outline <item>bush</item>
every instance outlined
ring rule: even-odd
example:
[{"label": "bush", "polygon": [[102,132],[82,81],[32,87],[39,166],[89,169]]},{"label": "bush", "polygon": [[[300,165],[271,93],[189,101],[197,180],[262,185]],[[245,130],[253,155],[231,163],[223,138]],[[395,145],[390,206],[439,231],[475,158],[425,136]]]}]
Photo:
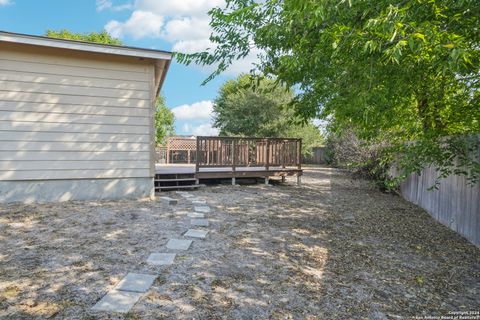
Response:
[{"label": "bush", "polygon": [[330,133],[327,139],[327,148],[329,156],[332,165],[337,167],[346,169],[352,173],[355,177],[373,180],[380,189],[384,191],[391,191],[397,188],[397,183],[390,177],[389,170],[390,165],[384,159],[384,153],[387,145],[384,141],[373,143],[360,139],[353,129],[345,129],[337,133]]}]

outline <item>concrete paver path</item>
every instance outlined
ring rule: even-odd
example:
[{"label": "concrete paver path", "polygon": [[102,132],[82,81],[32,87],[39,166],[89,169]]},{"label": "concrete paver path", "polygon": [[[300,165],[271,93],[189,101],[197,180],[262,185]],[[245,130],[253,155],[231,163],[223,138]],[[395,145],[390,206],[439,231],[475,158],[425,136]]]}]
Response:
[{"label": "concrete paver path", "polygon": [[100,300],[92,307],[92,311],[103,311],[112,312],[125,313],[129,311],[140,298],[143,294],[138,292],[120,291],[114,290],[109,292]]}]

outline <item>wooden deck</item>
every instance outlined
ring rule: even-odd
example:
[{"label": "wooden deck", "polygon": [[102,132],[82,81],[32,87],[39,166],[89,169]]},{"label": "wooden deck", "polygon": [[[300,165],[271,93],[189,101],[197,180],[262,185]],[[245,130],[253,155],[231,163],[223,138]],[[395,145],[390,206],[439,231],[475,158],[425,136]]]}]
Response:
[{"label": "wooden deck", "polygon": [[156,165],[156,182],[158,182],[158,189],[175,187],[167,184],[169,179],[175,181],[177,185],[184,180],[195,180],[197,185],[200,179],[221,179],[230,178],[235,185],[235,178],[264,178],[267,185],[270,177],[282,177],[282,182],[286,176],[297,176],[297,184],[300,184],[302,172],[301,165],[301,139],[269,138],[229,137],[196,137],[195,164],[175,164],[169,163]]},{"label": "wooden deck", "polygon": [[302,175],[302,170],[295,167],[288,167],[282,168],[281,166],[275,167],[269,167],[267,171],[264,166],[244,167],[236,167],[234,171],[232,167],[221,167],[199,168],[199,172],[196,172],[196,164],[156,164],[156,174],[163,175],[167,175],[190,174],[195,175],[197,179],[233,178],[236,177],[253,178],[257,177],[286,176]]}]

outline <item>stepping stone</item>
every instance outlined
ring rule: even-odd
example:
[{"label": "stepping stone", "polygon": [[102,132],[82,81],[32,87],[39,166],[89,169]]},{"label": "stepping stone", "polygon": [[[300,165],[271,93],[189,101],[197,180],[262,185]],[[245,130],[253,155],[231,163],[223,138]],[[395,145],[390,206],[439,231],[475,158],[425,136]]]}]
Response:
[{"label": "stepping stone", "polygon": [[169,249],[178,250],[188,250],[192,242],[191,240],[175,239],[170,239],[167,243],[166,247]]},{"label": "stepping stone", "polygon": [[187,216],[191,218],[204,218],[205,216],[205,214],[204,213],[194,212],[190,212],[186,214],[188,215]]},{"label": "stepping stone", "polygon": [[169,205],[175,205],[179,202],[177,200],[169,197],[160,197],[160,200],[163,202],[168,204]]},{"label": "stepping stone", "polygon": [[169,265],[173,264],[176,254],[172,253],[151,253],[146,262],[154,265]]},{"label": "stepping stone", "polygon": [[193,199],[192,204],[197,205],[206,205],[206,200],[194,200]]},{"label": "stepping stone", "polygon": [[205,213],[209,213],[211,211],[210,207],[206,206],[195,206],[194,209],[197,212]]},{"label": "stepping stone", "polygon": [[206,219],[191,219],[191,225],[194,226],[199,226],[208,227],[209,225],[209,221]]},{"label": "stepping stone", "polygon": [[195,196],[187,192],[181,191],[176,191],[176,193],[185,198],[188,198],[193,197]]},{"label": "stepping stone", "polygon": [[114,289],[121,291],[140,292],[146,292],[150,287],[153,283],[157,276],[146,274],[128,273],[120,282]]},{"label": "stepping stone", "polygon": [[208,232],[208,231],[201,230],[195,229],[189,229],[184,235],[184,236],[196,238],[205,239]]},{"label": "stepping stone", "polygon": [[127,313],[141,297],[143,293],[136,292],[132,292],[112,290],[102,297],[92,308],[93,311],[103,311],[123,313]]}]

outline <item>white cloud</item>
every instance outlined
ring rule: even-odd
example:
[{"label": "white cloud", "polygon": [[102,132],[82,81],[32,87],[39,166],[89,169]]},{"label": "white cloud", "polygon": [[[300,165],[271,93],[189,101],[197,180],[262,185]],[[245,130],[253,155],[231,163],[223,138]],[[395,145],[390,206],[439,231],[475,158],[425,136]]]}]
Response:
[{"label": "white cloud", "polygon": [[[225,7],[225,0],[135,0],[132,6],[132,14],[125,22],[113,20],[105,24],[105,28],[112,36],[121,38],[125,36],[131,36],[136,39],[150,37],[164,39],[172,44],[172,51],[187,53],[192,53],[215,49],[215,45],[210,42],[209,38],[212,32],[208,11],[215,7]],[[231,75],[236,75],[243,72],[248,72],[254,67],[254,63],[258,62],[258,50],[254,49],[248,56],[243,59],[234,62],[224,73]],[[110,9],[114,7],[114,0],[97,0],[97,10]],[[194,66],[208,73],[214,70],[216,66]]]},{"label": "white cloud", "polygon": [[203,122],[197,125],[193,125],[190,123],[184,123],[181,128],[183,132],[182,133],[187,135],[202,136],[214,136],[218,135],[219,131],[218,129],[212,127],[212,124],[209,122]]},{"label": "white cloud", "polygon": [[192,104],[186,104],[178,106],[170,110],[174,113],[176,120],[200,120],[211,119],[211,115],[213,110],[213,105],[212,101],[204,101],[196,102]]},{"label": "white cloud", "polygon": [[113,0],[96,0],[96,10],[100,12],[101,11],[105,10],[120,11],[130,9],[134,6],[129,2],[121,4],[115,4]]},{"label": "white cloud", "polygon": [[135,7],[141,10],[150,11],[160,15],[171,16],[191,16],[206,15],[209,10],[214,7],[221,6],[225,4],[225,0],[137,0],[135,3]]},{"label": "white cloud", "polygon": [[[174,44],[179,41],[204,40],[209,38],[211,31],[209,24],[210,19],[207,13],[212,7],[223,5],[224,0],[180,0],[176,1],[168,0],[138,0],[130,7],[134,10],[130,18],[124,22],[113,20],[106,24],[105,29],[113,36],[120,36],[130,35],[137,38],[150,37],[155,37],[162,38]],[[112,0],[97,0],[97,11],[114,8]],[[159,25],[157,21],[163,22]]]},{"label": "white cloud", "polygon": [[208,39],[211,33],[209,23],[209,19],[204,18],[200,19],[195,17],[182,17],[170,20],[165,26],[164,33],[163,37],[170,42],[188,40]]},{"label": "white cloud", "polygon": [[6,6],[14,3],[10,0],[0,0],[0,6]]},{"label": "white cloud", "polygon": [[147,11],[134,11],[131,16],[127,21],[123,22],[119,22],[115,20],[111,21],[105,25],[105,30],[114,37],[122,37],[126,35],[131,36],[136,39],[151,36],[155,37],[159,37],[161,33],[161,29],[163,25],[163,17]]},{"label": "white cloud", "polygon": [[174,44],[172,48],[173,51],[185,53],[193,53],[202,51],[213,48],[212,47],[212,43],[207,39],[202,39],[198,40],[179,41]]},{"label": "white cloud", "polygon": [[219,131],[218,129],[212,127],[210,123],[206,123],[195,127],[193,127],[191,133],[196,136],[214,136],[218,135]]}]

